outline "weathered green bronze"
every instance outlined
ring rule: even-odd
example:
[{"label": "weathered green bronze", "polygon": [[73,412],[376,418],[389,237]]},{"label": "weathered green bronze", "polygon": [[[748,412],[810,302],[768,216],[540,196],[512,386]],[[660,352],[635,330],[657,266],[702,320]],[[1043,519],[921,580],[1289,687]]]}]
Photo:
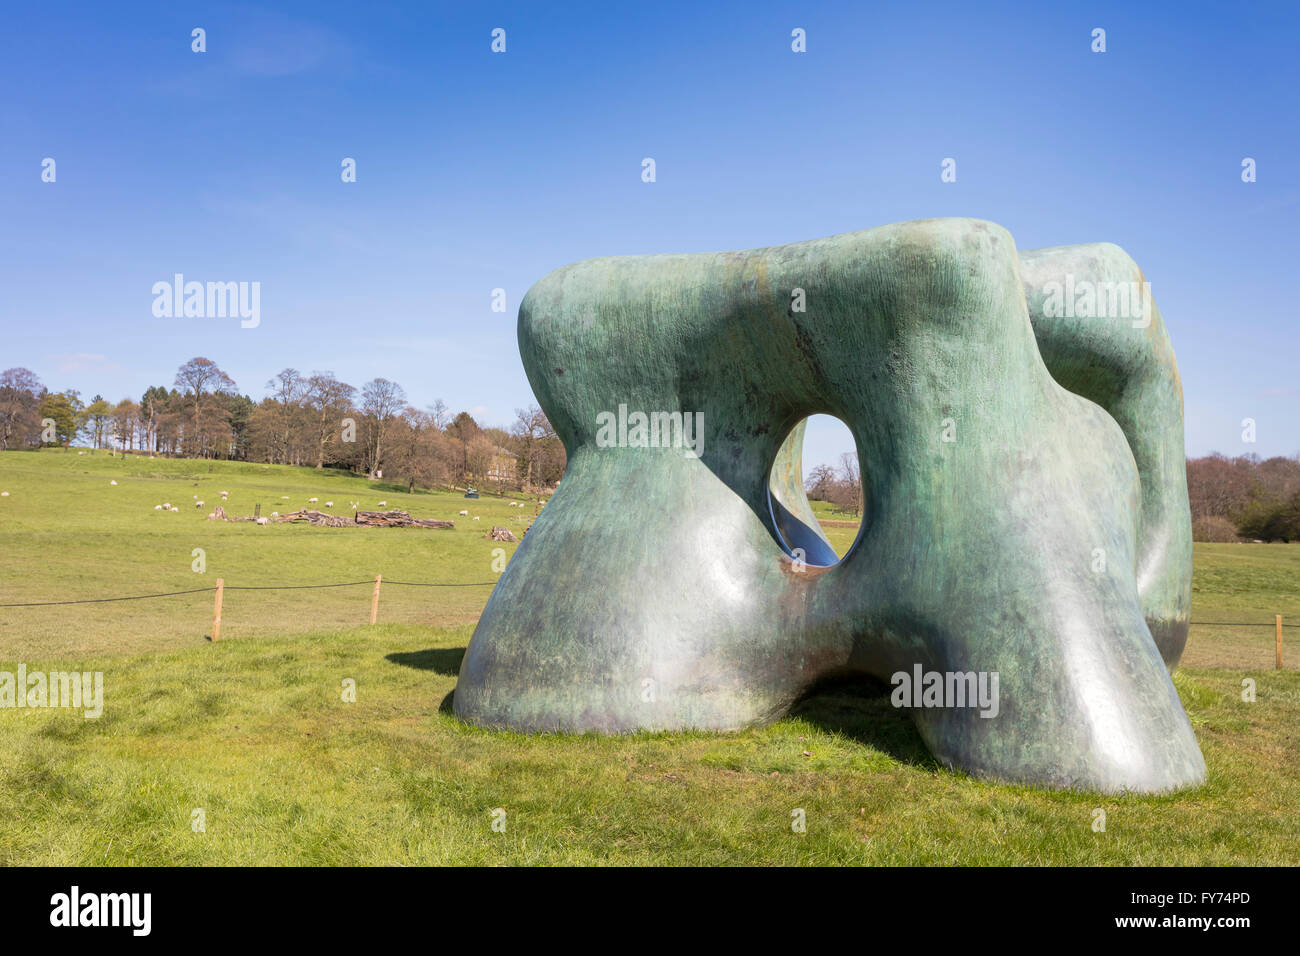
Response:
[{"label": "weathered green bronze", "polygon": [[[1164,792],[1203,780],[1204,762],[1169,676],[1187,637],[1191,560],[1179,381],[1167,335],[1135,264],[1115,245],[1092,245],[1018,253],[1008,232],[990,222],[946,219],[910,222],[819,240],[744,252],[593,259],[566,266],[537,282],[520,306],[519,340],[529,381],[569,452],[564,480],[510,562],[482,615],[463,662],[453,707],[473,724],[530,731],[732,730],[776,719],[821,679],[867,673],[894,685],[933,754],[946,765],[995,779],[1106,791]],[[846,421],[857,443],[864,486],[863,529],[848,556],[836,563],[800,487],[801,422],[820,412]],[[976,691],[977,677],[996,700],[956,700],[953,691]],[[1139,293],[1120,300],[1118,284],[1137,281]]]}]

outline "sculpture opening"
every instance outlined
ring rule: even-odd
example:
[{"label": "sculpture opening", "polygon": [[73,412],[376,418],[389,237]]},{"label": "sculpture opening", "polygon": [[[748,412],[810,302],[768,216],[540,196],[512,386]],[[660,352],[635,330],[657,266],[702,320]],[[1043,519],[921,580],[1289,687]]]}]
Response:
[{"label": "sculpture opening", "polygon": [[[862,483],[855,442],[846,423],[830,415],[817,415],[801,420],[787,435],[771,467],[768,480],[768,503],[777,542],[788,555],[813,567],[830,567],[844,559],[857,541],[834,541],[821,524],[808,497],[807,490],[811,482],[838,517],[849,523],[861,516]],[[811,433],[810,450],[818,462],[806,470],[803,451]],[[847,536],[838,530],[835,537],[842,539]]]}]

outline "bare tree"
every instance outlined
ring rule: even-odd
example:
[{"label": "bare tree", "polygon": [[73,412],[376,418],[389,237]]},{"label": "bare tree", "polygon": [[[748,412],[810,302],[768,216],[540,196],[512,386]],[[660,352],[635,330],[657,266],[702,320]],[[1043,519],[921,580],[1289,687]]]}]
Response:
[{"label": "bare tree", "polygon": [[400,385],[383,378],[375,378],[363,386],[361,409],[369,424],[369,431],[367,472],[374,477],[382,468],[385,434],[391,422],[402,410],[406,403],[406,395]]},{"label": "bare tree", "polygon": [[450,420],[450,414],[448,406],[441,398],[437,398],[432,404],[428,406],[428,412],[430,416],[432,424],[439,430],[445,430]]},{"label": "bare tree", "polygon": [[806,494],[812,500],[822,500],[829,501],[836,482],[835,470],[830,466],[825,464],[817,465],[810,473],[805,483]]},{"label": "bare tree", "polygon": [[113,437],[119,447],[129,451],[134,450],[134,441],[140,416],[140,406],[128,398],[124,398],[112,409],[112,431]]},{"label": "bare tree", "polygon": [[543,449],[542,443],[545,439],[554,437],[555,433],[544,412],[535,404],[525,409],[516,409],[516,420],[512,425],[510,431],[515,438],[519,451],[519,456],[525,466],[524,490],[528,490],[532,486],[537,464]]},{"label": "bare tree", "polygon": [[845,452],[841,454],[837,480],[830,499],[840,510],[858,514],[862,504],[862,489],[858,458],[856,452]]},{"label": "bare tree", "polygon": [[273,408],[274,414],[272,444],[272,457],[278,456],[282,464],[299,464],[295,438],[303,416],[303,401],[309,387],[308,383],[295,368],[285,368],[265,384],[274,404]]},{"label": "bare tree", "polygon": [[337,379],[332,371],[314,372],[308,382],[309,386],[306,401],[312,416],[312,437],[316,455],[315,468],[322,469],[328,447],[343,434],[343,420],[350,409],[356,391],[354,387]]},{"label": "bare tree", "polygon": [[204,430],[208,425],[203,414],[210,409],[212,396],[218,394],[234,394],[236,386],[232,378],[206,357],[194,357],[179,368],[174,381],[175,386],[181,390],[183,398],[189,402],[192,410],[193,433],[193,445],[198,456],[207,457],[211,443]]},{"label": "bare tree", "polygon": [[40,420],[39,409],[43,387],[38,377],[26,368],[16,367],[0,372],[0,449],[7,449],[13,446],[21,447],[34,443],[34,437],[38,433]]}]

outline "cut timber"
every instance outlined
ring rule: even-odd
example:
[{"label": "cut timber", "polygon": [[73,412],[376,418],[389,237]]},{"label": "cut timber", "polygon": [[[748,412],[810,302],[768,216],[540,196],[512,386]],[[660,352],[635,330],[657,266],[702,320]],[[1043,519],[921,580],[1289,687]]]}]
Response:
[{"label": "cut timber", "polygon": [[454,528],[454,522],[429,519],[415,519],[407,512],[399,510],[390,510],[381,512],[361,511],[355,512],[355,524],[370,526],[399,527]]},{"label": "cut timber", "polygon": [[493,526],[491,530],[485,537],[494,541],[507,542],[517,542],[519,539],[510,531],[506,528],[501,526]]}]

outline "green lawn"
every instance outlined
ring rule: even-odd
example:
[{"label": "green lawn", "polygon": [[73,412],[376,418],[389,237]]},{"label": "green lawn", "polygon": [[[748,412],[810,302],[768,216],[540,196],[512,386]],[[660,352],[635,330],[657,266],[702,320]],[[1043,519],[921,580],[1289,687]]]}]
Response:
[{"label": "green lawn", "polygon": [[[493,523],[507,526],[519,537],[536,507],[531,499],[523,509],[508,506],[520,497],[466,499],[459,493],[416,493],[334,472],[251,464],[78,454],[74,451],[0,452],[0,513],[0,603],[48,601],[177,591],[212,586],[221,576],[228,587],[314,584],[370,580],[378,573],[389,580],[481,585],[431,589],[390,586],[381,590],[381,622],[456,625],[475,622],[498,575],[493,569],[494,548],[512,554],[515,546],[485,539]],[[212,594],[200,594],[160,600],[56,608],[0,609],[0,655],[25,658],[87,652],[131,654],[203,645],[210,633]],[[359,625],[368,622],[371,586],[338,589],[286,591],[226,591],[221,636],[223,640]],[[455,529],[322,528],[299,524],[259,525],[205,520],[223,490],[231,493],[224,507],[230,515],[249,515],[260,502],[262,515],[311,507],[349,516],[353,500],[364,510],[375,510],[381,501],[419,517],[455,520]],[[193,570],[194,548],[203,549],[207,569],[201,575]],[[164,502],[180,507],[180,513],[153,510]]]},{"label": "green lawn", "polygon": [[[212,595],[62,608],[0,609],[0,669],[104,671],[105,713],[98,720],[59,710],[0,710],[0,864],[421,864],[425,863],[1166,864],[1295,863],[1300,853],[1300,630],[1284,672],[1273,671],[1270,629],[1196,628],[1176,682],[1208,761],[1210,781],[1198,790],[1164,797],[1107,797],[987,784],[934,766],[905,715],[858,687],[825,693],[770,727],[729,735],[527,736],[467,728],[445,711],[463,650],[490,588],[384,589],[379,627],[364,627],[370,587],[331,591],[229,592],[220,643],[206,641]],[[519,512],[506,502],[372,489],[364,480],[283,468],[142,459],[0,452],[0,603],[206,587],[218,573],[230,584],[313,583],[334,580],[490,581],[492,544],[481,535]],[[1197,545],[1195,619],[1264,621],[1281,612],[1300,624],[1300,546]],[[372,508],[380,499],[422,517],[456,518],[456,530],[328,529],[205,522],[219,488],[229,490],[231,513],[302,507],[309,496]],[[207,574],[190,571],[194,546],[207,549]],[[1257,702],[1240,701],[1242,678],[1257,681]],[[791,812],[806,813],[807,833],[792,832]],[[1091,829],[1096,807],[1108,814],[1105,833]],[[152,511],[164,499],[183,506],[180,515]],[[343,701],[343,681],[355,681],[356,702]],[[506,810],[504,833],[491,827],[496,808]],[[193,832],[192,813],[202,809],[206,831]],[[479,523],[455,515],[466,506]]]}]

